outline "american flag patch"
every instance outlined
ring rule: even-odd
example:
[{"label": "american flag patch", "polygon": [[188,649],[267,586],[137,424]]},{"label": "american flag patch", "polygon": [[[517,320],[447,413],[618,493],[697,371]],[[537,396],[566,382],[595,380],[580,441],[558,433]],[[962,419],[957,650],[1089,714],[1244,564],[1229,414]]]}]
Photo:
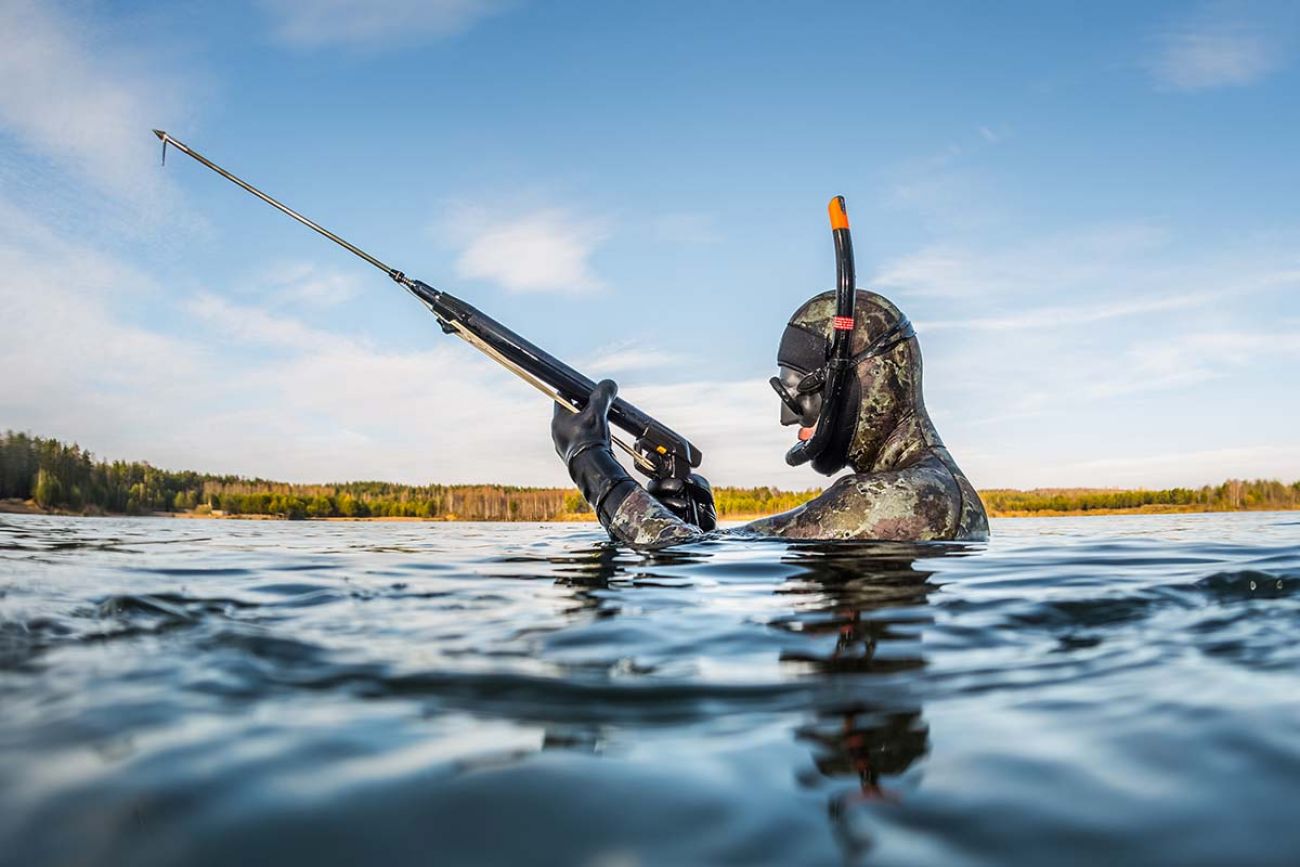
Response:
[{"label": "american flag patch", "polygon": [[854,319],[850,316],[834,316],[832,322],[834,330],[851,331],[854,326]]}]

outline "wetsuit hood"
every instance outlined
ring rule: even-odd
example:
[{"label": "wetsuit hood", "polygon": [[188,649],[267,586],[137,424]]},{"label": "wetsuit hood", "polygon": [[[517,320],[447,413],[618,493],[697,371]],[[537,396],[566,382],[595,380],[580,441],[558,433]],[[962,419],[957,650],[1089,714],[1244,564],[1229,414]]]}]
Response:
[{"label": "wetsuit hood", "polygon": [[[856,293],[856,311],[850,349],[855,364],[842,398],[844,403],[827,448],[811,462],[814,469],[828,476],[850,465],[857,473],[877,470],[886,443],[905,421],[917,416],[924,418],[921,390],[921,358],[919,346],[907,320],[893,303],[879,294],[859,289]],[[836,293],[832,291],[817,295],[796,309],[784,330],[777,354],[778,365],[815,378],[830,356],[833,322],[836,312]],[[935,445],[929,442],[934,429],[928,421],[918,429],[927,444]]]}]

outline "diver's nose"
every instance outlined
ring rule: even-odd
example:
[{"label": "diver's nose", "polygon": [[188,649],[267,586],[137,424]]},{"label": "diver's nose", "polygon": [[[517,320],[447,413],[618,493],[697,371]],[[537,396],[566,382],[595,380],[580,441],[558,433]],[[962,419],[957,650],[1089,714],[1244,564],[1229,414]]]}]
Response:
[{"label": "diver's nose", "polygon": [[793,412],[783,401],[780,405],[780,424],[784,426],[788,426],[801,423],[800,417]]}]

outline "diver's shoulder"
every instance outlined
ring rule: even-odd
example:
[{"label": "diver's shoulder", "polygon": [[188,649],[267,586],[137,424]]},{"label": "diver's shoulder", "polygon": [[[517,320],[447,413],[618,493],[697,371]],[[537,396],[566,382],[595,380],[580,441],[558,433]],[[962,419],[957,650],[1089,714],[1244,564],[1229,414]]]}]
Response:
[{"label": "diver's shoulder", "polygon": [[934,449],[928,449],[918,457],[901,466],[884,469],[846,474],[838,479],[830,486],[831,490],[841,486],[876,486],[882,484],[900,483],[907,484],[934,484],[945,486],[951,483],[953,472],[950,459],[946,460]]}]

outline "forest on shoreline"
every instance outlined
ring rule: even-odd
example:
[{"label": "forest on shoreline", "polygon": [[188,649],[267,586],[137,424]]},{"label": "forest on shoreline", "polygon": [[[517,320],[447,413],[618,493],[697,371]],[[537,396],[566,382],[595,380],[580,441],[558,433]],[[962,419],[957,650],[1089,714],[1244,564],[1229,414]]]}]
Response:
[{"label": "forest on shoreline", "polygon": [[[483,485],[409,485],[372,481],[320,484],[292,484],[256,478],[158,469],[145,462],[101,461],[75,444],[9,431],[0,436],[0,500],[29,502],[42,511],[132,515],[170,513],[219,517],[261,516],[294,520],[333,518],[403,518],[431,520],[540,521],[590,519],[591,511],[576,489]],[[1097,489],[986,490],[979,492],[991,516],[1013,516],[1300,509],[1300,482],[1228,480],[1220,485],[1159,490]],[[720,518],[730,519],[771,514],[793,508],[819,493],[818,489],[790,492],[767,487],[744,488],[720,487],[714,490]]]}]

